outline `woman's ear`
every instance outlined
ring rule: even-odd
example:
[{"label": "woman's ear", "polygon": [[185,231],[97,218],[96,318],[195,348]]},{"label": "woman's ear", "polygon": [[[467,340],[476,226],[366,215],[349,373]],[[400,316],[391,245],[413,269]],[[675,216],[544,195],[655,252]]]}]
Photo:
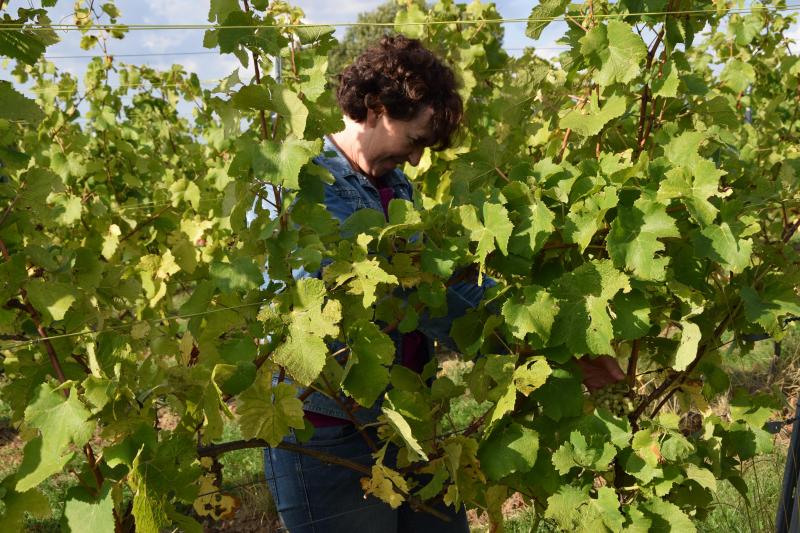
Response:
[{"label": "woman's ear", "polygon": [[377,122],[380,117],[385,111],[385,109],[377,97],[371,94],[367,94],[364,98],[364,103],[367,110],[366,125],[373,128],[377,125]]},{"label": "woman's ear", "polygon": [[375,128],[378,122],[380,115],[374,111],[370,108],[367,108],[367,114],[365,122],[365,125],[370,128]]}]

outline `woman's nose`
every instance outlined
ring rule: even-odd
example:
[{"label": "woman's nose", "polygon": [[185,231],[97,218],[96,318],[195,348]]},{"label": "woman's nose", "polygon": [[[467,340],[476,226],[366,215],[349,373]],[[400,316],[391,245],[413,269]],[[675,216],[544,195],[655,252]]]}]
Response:
[{"label": "woman's nose", "polygon": [[420,147],[414,149],[409,155],[407,159],[408,163],[412,166],[417,166],[419,163],[422,155],[424,151],[424,147]]}]

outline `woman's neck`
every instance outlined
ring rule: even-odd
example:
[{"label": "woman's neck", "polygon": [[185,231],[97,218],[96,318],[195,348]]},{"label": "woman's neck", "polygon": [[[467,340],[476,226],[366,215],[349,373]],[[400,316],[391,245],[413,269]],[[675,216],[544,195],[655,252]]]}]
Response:
[{"label": "woman's neck", "polygon": [[338,149],[348,162],[353,170],[358,172],[365,176],[377,189],[380,185],[378,179],[366,173],[358,164],[355,155],[355,146],[358,132],[353,131],[353,126],[348,123],[352,121],[346,118],[345,119],[346,128],[339,132],[329,135],[329,139]]}]

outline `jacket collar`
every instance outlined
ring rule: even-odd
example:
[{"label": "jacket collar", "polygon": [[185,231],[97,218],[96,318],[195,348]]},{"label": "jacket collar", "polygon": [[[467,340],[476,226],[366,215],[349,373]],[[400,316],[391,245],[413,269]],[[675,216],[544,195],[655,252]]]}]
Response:
[{"label": "jacket collar", "polygon": [[[339,149],[332,141],[329,136],[325,136],[323,147],[323,154],[314,159],[315,161],[330,171],[336,180],[354,177],[360,182],[374,188],[372,182],[362,173],[352,168],[348,160]],[[407,180],[402,172],[398,169],[395,169],[381,177],[385,187],[390,187],[394,188],[407,186]]]}]

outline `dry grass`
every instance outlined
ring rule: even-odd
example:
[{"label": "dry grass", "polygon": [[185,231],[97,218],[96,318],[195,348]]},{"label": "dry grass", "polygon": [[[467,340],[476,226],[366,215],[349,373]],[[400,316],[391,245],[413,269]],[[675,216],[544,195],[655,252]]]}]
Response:
[{"label": "dry grass", "polygon": [[270,533],[283,531],[268,489],[265,481],[261,479],[243,487],[230,490],[230,494],[237,496],[240,500],[240,507],[235,515],[234,519],[204,524],[204,531],[210,533]]}]

